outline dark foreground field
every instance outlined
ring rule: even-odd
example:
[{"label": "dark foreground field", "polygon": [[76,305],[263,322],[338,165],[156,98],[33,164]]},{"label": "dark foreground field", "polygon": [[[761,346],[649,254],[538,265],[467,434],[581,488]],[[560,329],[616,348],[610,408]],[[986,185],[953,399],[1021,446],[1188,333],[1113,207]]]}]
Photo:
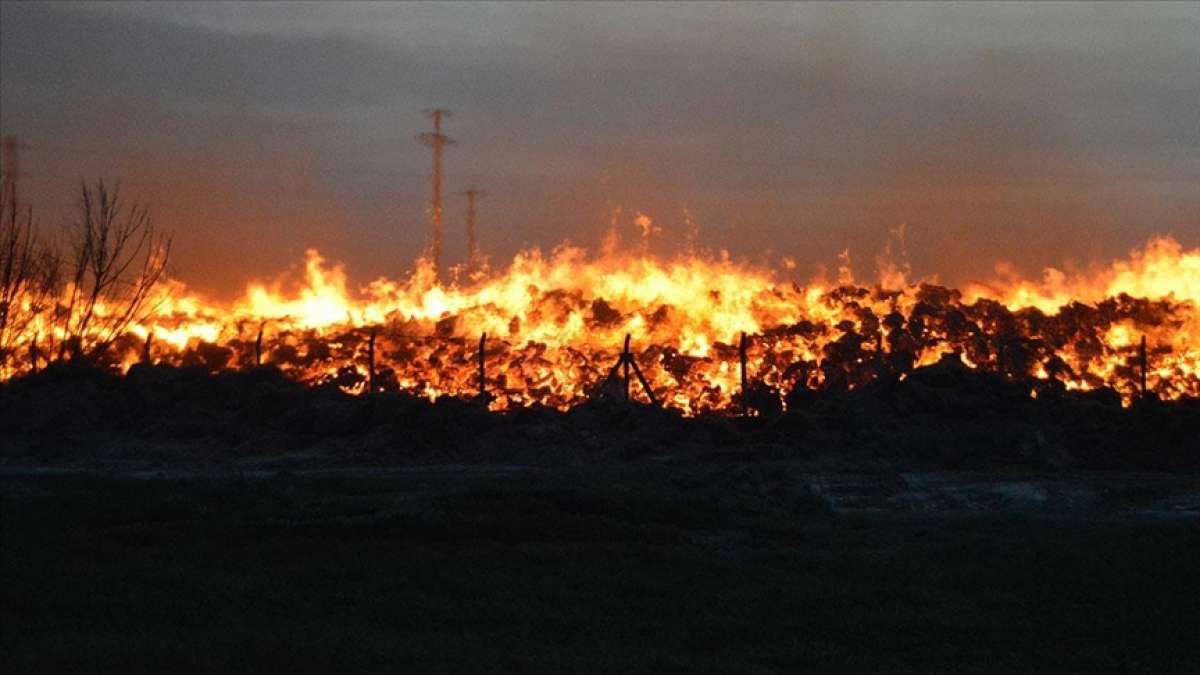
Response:
[{"label": "dark foreground field", "polygon": [[1200,673],[1200,525],[1186,506],[1195,480],[1177,476],[1000,477],[996,483],[944,473],[904,477],[814,476],[787,463],[641,460],[580,467],[453,466],[368,471],[209,473],[180,477],[140,477],[10,471],[1,475],[0,672],[178,673],[275,672],[573,672],[582,673],[965,672]]},{"label": "dark foreground field", "polygon": [[1200,401],[1160,402],[1150,396],[1125,409],[1114,392],[1075,393],[942,364],[845,392],[821,391],[793,400],[787,412],[753,419],[697,418],[607,399],[562,412],[537,408],[496,415],[466,400],[427,401],[395,392],[358,398],[289,381],[271,367],[240,373],[137,366],[125,377],[67,364],[0,385],[0,673],[459,672],[637,673],[960,672],[1198,673],[1200,663]]}]

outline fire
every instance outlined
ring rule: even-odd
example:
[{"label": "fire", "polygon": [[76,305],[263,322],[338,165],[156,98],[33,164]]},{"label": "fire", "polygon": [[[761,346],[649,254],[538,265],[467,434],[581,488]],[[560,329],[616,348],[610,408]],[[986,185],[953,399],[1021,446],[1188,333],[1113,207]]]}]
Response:
[{"label": "fire", "polygon": [[[127,369],[141,360],[214,370],[272,364],[294,379],[360,394],[369,390],[401,390],[427,397],[476,395],[479,389],[479,340],[485,334],[483,366],[492,409],[537,405],[567,409],[595,395],[619,357],[626,334],[632,336],[633,354],[658,401],[689,414],[738,409],[741,389],[739,339],[747,334],[746,366],[757,392],[783,406],[807,390],[858,387],[884,375],[904,379],[910,370],[949,358],[973,368],[1031,382],[1033,397],[1049,382],[1068,390],[1114,389],[1127,404],[1141,394],[1141,340],[1146,342],[1145,388],[1164,400],[1200,395],[1200,249],[1188,250],[1171,238],[1158,238],[1107,267],[1075,274],[1050,269],[1038,281],[1024,279],[1002,266],[995,282],[971,284],[963,291],[908,281],[908,268],[891,263],[891,246],[879,260],[880,281],[872,285],[854,284],[848,252],[842,254],[836,282],[819,279],[800,282],[772,270],[691,252],[671,260],[608,248],[599,258],[565,245],[545,255],[537,249],[519,253],[505,269],[477,275],[462,284],[438,285],[432,263],[421,261],[408,280],[381,279],[351,290],[345,269],[308,250],[304,282],[290,289],[281,284],[250,283],[243,297],[228,304],[203,298],[173,279],[158,284],[149,308],[106,353],[114,368]],[[54,355],[38,352],[38,344],[62,339],[48,310],[43,309],[0,361],[0,379],[12,378],[44,365]],[[644,239],[660,231],[646,215],[634,220]],[[795,274],[793,262],[784,265],[784,274]],[[631,395],[649,400],[637,385]]]},{"label": "fire", "polygon": [[1053,312],[1073,302],[1096,303],[1122,294],[1140,298],[1159,298],[1200,304],[1200,250],[1185,251],[1179,242],[1169,237],[1155,237],[1143,249],[1131,251],[1129,260],[1114,262],[1110,267],[1090,273],[1071,275],[1054,268],[1045,269],[1041,282],[1023,280],[1007,265],[997,266],[1003,280],[994,284],[977,284],[968,288],[965,295],[969,302],[979,298],[999,299],[1011,308],[1035,307],[1045,312]]}]

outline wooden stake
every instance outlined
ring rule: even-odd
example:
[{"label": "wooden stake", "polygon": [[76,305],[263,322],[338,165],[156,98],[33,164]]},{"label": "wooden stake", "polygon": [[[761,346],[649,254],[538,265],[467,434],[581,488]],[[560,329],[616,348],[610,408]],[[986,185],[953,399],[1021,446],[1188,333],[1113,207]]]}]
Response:
[{"label": "wooden stake", "polygon": [[1146,337],[1143,335],[1141,339],[1139,352],[1141,387],[1141,392],[1143,399],[1147,394],[1147,346]]},{"label": "wooden stake", "polygon": [[144,345],[143,344],[142,362],[146,364],[152,364],[151,355],[151,349],[153,337],[153,332],[148,332]]},{"label": "wooden stake", "polygon": [[485,358],[485,350],[486,334],[485,332],[480,335],[478,354],[478,382],[479,396],[482,400],[486,395],[486,381]]},{"label": "wooden stake", "polygon": [[265,322],[259,325],[260,326],[255,343],[255,365],[257,366],[261,365],[261,357],[263,333],[264,332]]},{"label": "wooden stake", "polygon": [[630,400],[630,373],[631,369],[653,405],[658,407],[659,403],[647,379],[633,357],[630,346],[631,335],[627,334],[622,352],[605,379],[602,388],[602,392],[615,377],[622,376],[624,386],[624,397],[626,401]]},{"label": "wooden stake", "polygon": [[375,345],[377,332],[374,327],[370,330],[368,342],[368,394],[373,394],[375,391]]},{"label": "wooden stake", "polygon": [[635,374],[652,404],[653,405],[658,406],[658,402],[656,397],[647,380],[634,359],[630,355],[627,362],[629,366],[631,366]]},{"label": "wooden stake", "polygon": [[631,335],[627,333],[624,343],[624,347],[621,359],[623,366],[624,394],[626,400],[630,399],[630,369],[629,364],[631,360],[630,345]]},{"label": "wooden stake", "polygon": [[741,381],[741,404],[743,416],[749,415],[748,392],[747,363],[747,351],[748,342],[746,333],[742,331],[739,346],[740,375]]}]

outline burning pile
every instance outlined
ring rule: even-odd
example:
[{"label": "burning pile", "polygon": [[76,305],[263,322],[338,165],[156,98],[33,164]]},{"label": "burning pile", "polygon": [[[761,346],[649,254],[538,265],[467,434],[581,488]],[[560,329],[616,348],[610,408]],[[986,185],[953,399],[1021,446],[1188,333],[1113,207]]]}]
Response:
[{"label": "burning pile", "polygon": [[[659,402],[690,415],[749,407],[762,411],[797,403],[810,390],[853,389],[882,376],[904,378],[916,368],[948,358],[1028,384],[1032,397],[1049,387],[1072,390],[1114,389],[1127,405],[1145,390],[1162,399],[1200,396],[1200,250],[1188,250],[1164,237],[1101,272],[1073,277],[1051,270],[1041,282],[1012,278],[959,290],[887,277],[887,283],[859,285],[845,269],[836,283],[820,280],[800,284],[723,257],[688,256],[666,261],[643,255],[611,254],[592,260],[577,248],[562,248],[545,257],[536,250],[519,254],[507,269],[459,285],[439,286],[427,264],[405,282],[379,279],[357,293],[349,291],[344,270],[309,251],[305,283],[292,290],[252,283],[243,298],[231,304],[206,301],[175,281],[158,282],[139,317],[96,358],[122,371],[140,360],[216,371],[271,363],[289,377],[313,385],[333,385],[349,393],[401,390],[427,397],[476,395],[480,387],[479,337],[485,333],[482,367],[492,410],[537,405],[568,409],[599,393],[629,334],[635,359]],[[48,346],[59,340],[51,307],[35,307],[19,298],[9,306],[32,313],[0,354],[0,380],[43,367],[56,355]],[[739,347],[743,332],[750,385],[743,402]],[[631,396],[648,401],[645,391],[634,385]]]}]

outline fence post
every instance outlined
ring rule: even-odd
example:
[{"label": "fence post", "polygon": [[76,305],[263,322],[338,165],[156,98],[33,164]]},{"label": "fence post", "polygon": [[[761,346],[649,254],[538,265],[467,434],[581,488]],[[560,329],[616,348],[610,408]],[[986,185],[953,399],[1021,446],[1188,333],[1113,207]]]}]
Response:
[{"label": "fence post", "polygon": [[255,365],[256,367],[261,365],[261,356],[263,333],[265,325],[264,321],[260,326],[255,343]]},{"label": "fence post", "polygon": [[627,333],[623,350],[601,385],[601,389],[606,391],[613,379],[619,375],[623,378],[624,398],[627,401],[631,400],[630,383],[630,370],[637,377],[652,405],[658,406],[659,402],[649,382],[633,357],[630,345],[631,335]]},{"label": "fence post", "polygon": [[146,364],[152,364],[151,351],[153,336],[152,331],[148,331],[143,347],[142,358],[142,362]]},{"label": "fence post", "polygon": [[746,333],[742,331],[739,346],[740,375],[741,385],[741,404],[743,417],[749,415],[748,390],[747,365],[747,353],[746,353],[748,342]]},{"label": "fence post", "polygon": [[1141,338],[1139,350],[1140,374],[1141,394],[1143,398],[1147,395],[1147,345],[1146,338],[1143,334]]},{"label": "fence post", "polygon": [[369,334],[368,345],[368,394],[374,394],[375,390],[375,346],[377,331],[376,327],[372,327]]},{"label": "fence post", "polygon": [[480,338],[478,352],[478,382],[479,396],[481,399],[486,396],[486,381],[485,358],[485,352],[486,332],[482,332]]},{"label": "fence post", "polygon": [[627,401],[630,397],[630,365],[631,355],[630,346],[631,334],[627,334],[625,338],[621,362],[622,362],[624,387],[624,396]]}]

